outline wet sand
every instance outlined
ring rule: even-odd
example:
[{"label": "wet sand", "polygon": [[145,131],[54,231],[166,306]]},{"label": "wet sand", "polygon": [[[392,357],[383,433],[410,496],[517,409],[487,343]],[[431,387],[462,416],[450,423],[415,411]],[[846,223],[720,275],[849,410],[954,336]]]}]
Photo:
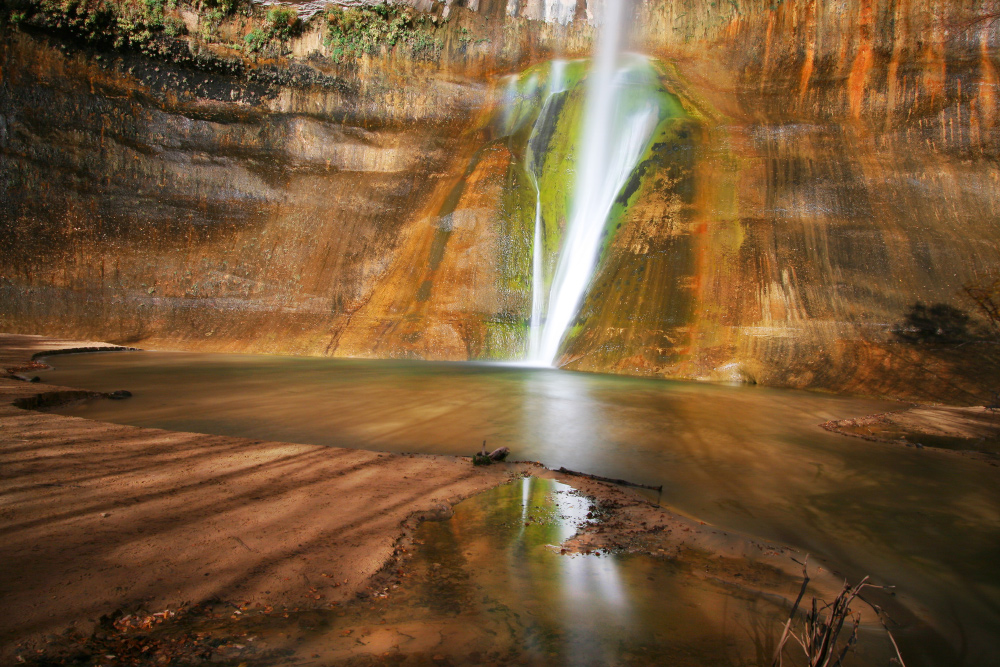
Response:
[{"label": "wet sand", "polygon": [[[161,609],[213,599],[297,609],[322,608],[354,599],[379,583],[409,544],[414,527],[423,519],[446,519],[458,501],[525,474],[557,479],[598,500],[607,515],[565,546],[569,549],[614,549],[678,557],[684,550],[705,564],[709,555],[720,559],[711,568],[699,567],[703,575],[747,586],[744,570],[765,565],[777,575],[756,587],[787,598],[797,593],[799,568],[790,549],[721,530],[663,509],[634,492],[581,478],[560,476],[534,463],[510,463],[481,468],[460,457],[394,454],[129,427],[20,409],[12,403],[44,393],[69,389],[0,378],[0,562],[5,563],[0,593],[0,663],[70,627],[88,635],[100,617],[117,609]],[[104,344],[0,334],[0,366],[5,369],[27,367],[34,353]],[[837,578],[822,568],[813,572],[815,590],[826,595],[840,586]]]},{"label": "wet sand", "polygon": [[[422,514],[447,516],[452,503],[524,473],[525,465],[511,464],[477,468],[459,458],[393,454],[135,428],[23,410],[11,405],[16,400],[63,388],[0,378],[0,498],[0,560],[4,565],[0,619],[0,661],[7,662],[16,642],[60,631],[73,624],[91,626],[103,613],[139,605],[154,609],[204,599],[261,600],[280,606],[317,606],[354,597],[391,557],[407,523]],[[4,369],[26,365],[32,353],[100,344],[7,335],[0,337],[0,361]]]},{"label": "wet sand", "polygon": [[819,425],[826,430],[871,441],[921,448],[932,447],[988,463],[994,466],[1000,465],[1000,411],[994,407],[966,407],[914,405],[899,411],[874,414],[856,418],[829,421]]}]

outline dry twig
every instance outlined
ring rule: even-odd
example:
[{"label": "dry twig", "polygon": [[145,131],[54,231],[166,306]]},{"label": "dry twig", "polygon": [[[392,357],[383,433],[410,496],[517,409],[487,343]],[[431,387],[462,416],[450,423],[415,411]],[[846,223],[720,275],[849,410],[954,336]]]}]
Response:
[{"label": "dry twig", "polygon": [[[888,635],[896,653],[895,660],[901,667],[905,665],[897,644],[885,621],[885,613],[881,608],[862,597],[861,592],[867,588],[887,589],[892,587],[876,586],[868,582],[868,576],[852,586],[845,581],[842,591],[831,604],[813,597],[810,611],[806,612],[798,630],[794,629],[798,609],[810,581],[807,570],[808,556],[803,564],[803,582],[777,645],[772,666],[779,667],[783,664],[783,650],[789,639],[794,639],[803,650],[809,667],[839,667],[848,653],[856,644],[861,614],[852,610],[851,605],[857,598],[871,607]],[[847,621],[851,624],[850,634],[844,643],[838,640]]]}]

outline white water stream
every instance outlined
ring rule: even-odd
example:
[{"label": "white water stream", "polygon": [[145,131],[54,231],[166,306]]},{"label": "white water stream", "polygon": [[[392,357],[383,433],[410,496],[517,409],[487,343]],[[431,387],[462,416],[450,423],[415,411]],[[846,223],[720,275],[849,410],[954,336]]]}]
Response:
[{"label": "white water stream", "polygon": [[551,365],[556,361],[560,346],[578,311],[591,280],[600,249],[606,222],[615,200],[648,144],[659,119],[658,106],[653,100],[625,100],[634,66],[632,62],[620,62],[624,25],[624,2],[607,2],[605,6],[604,19],[594,60],[588,76],[583,128],[572,205],[548,299],[544,298],[544,282],[541,278],[542,256],[540,194],[536,214],[531,331],[529,339],[528,363],[539,365]]},{"label": "white water stream", "polygon": [[[541,187],[540,182],[541,174],[536,172],[533,161],[527,166],[536,192],[536,204],[534,226],[532,268],[532,307],[529,331],[529,350],[537,350],[540,346],[545,304],[544,293],[544,223],[542,215]],[[542,108],[532,132],[531,142],[549,113],[553,96],[566,90],[565,76],[567,64],[566,60],[553,60],[550,65],[548,86]]]},{"label": "white water stream", "polygon": [[532,274],[532,306],[529,330],[529,353],[540,348],[544,308],[543,296],[544,288],[543,258],[544,252],[543,223],[541,204],[541,191],[537,179],[534,178],[536,193],[536,204],[533,241]]}]

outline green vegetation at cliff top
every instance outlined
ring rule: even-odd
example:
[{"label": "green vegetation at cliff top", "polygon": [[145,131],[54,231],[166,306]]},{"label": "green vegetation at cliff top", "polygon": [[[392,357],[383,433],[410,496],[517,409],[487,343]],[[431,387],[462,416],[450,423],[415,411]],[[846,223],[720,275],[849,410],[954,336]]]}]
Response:
[{"label": "green vegetation at cliff top", "polygon": [[[192,36],[208,43],[220,44],[252,54],[270,51],[277,55],[283,49],[282,45],[301,31],[302,23],[294,9],[286,7],[261,8],[243,0],[12,0],[0,11],[0,22],[63,35],[100,49],[133,49],[150,56],[168,55],[172,39],[189,34],[189,25],[194,24]],[[188,23],[182,18],[182,12],[186,12]]]},{"label": "green vegetation at cliff top", "polygon": [[327,26],[324,42],[331,50],[331,58],[337,62],[377,53],[383,49],[387,51],[399,47],[407,48],[412,55],[433,58],[440,54],[445,43],[435,35],[438,24],[445,22],[432,15],[418,13],[410,7],[390,4],[381,4],[352,8],[331,7],[325,14]]},{"label": "green vegetation at cliff top", "polygon": [[118,48],[130,47],[145,51],[158,35],[176,36],[186,32],[185,24],[176,14],[176,0],[22,0],[9,3],[4,19],[9,23],[69,34],[95,46]]},{"label": "green vegetation at cliff top", "polygon": [[[178,53],[176,46],[192,41],[185,36],[257,56],[277,56],[288,52],[287,42],[301,33],[305,25],[294,8],[285,6],[260,7],[249,0],[8,0],[0,6],[0,23],[61,35],[99,49],[138,50],[146,55],[163,57]],[[446,45],[446,19],[405,6],[386,4],[345,8],[331,7],[308,21],[320,23],[325,43],[334,62],[344,62],[367,56],[400,51],[412,58],[431,60],[440,56]],[[466,27],[456,28],[458,51],[488,40],[473,38]]]},{"label": "green vegetation at cliff top", "polygon": [[265,25],[253,29],[244,36],[245,48],[252,53],[260,52],[275,41],[285,41],[300,34],[302,29],[302,22],[295,11],[289,8],[280,6],[267,9]]}]

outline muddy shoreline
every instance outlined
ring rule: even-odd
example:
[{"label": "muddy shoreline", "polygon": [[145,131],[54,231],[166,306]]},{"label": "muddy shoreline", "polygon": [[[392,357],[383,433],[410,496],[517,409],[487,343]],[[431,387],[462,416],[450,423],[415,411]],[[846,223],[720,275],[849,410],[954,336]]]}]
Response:
[{"label": "muddy shoreline", "polygon": [[1000,414],[996,407],[976,406],[972,407],[912,405],[902,410],[824,422],[819,426],[828,431],[873,442],[906,447],[930,448],[1000,467]]},{"label": "muddy shoreline", "polygon": [[[299,613],[350,603],[392,586],[406,568],[415,529],[424,520],[446,520],[457,502],[527,474],[557,480],[581,491],[602,508],[601,517],[563,545],[565,551],[635,553],[685,563],[692,575],[787,599],[797,592],[802,554],[789,548],[729,532],[665,509],[636,492],[585,478],[559,474],[530,461],[475,468],[467,458],[410,454],[395,454],[130,427],[20,409],[14,405],[42,394],[75,396],[74,389],[0,378],[0,455],[3,460],[0,558],[16,576],[5,576],[0,617],[0,663],[47,648],[57,634],[93,637],[116,609],[124,614],[196,607],[212,600],[238,609],[261,608]],[[74,348],[112,349],[104,344],[0,334],[0,367],[16,369],[36,356]],[[830,595],[841,583],[829,565],[813,561],[813,594]]]}]

